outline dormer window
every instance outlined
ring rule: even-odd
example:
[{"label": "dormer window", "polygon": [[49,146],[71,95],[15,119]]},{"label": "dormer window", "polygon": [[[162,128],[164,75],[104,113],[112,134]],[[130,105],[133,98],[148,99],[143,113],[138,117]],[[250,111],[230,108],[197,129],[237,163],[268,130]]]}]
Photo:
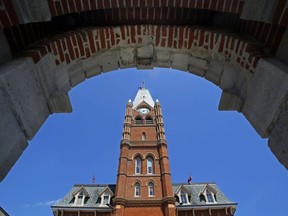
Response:
[{"label": "dormer window", "polygon": [[85,199],[89,198],[89,194],[87,192],[84,187],[81,187],[79,190],[74,193],[73,192],[74,199],[73,197],[74,202],[73,205],[79,206],[83,206],[85,202]]},{"label": "dormer window", "polygon": [[76,198],[77,202],[76,200],[76,205],[83,205],[84,197],[83,191],[79,192],[79,194],[77,196],[77,200]]},{"label": "dormer window", "polygon": [[180,199],[182,204],[187,204],[188,203],[187,194],[188,193],[186,193],[182,190],[181,189],[180,195]]},{"label": "dormer window", "polygon": [[101,201],[100,205],[105,206],[109,205],[112,197],[115,195],[113,193],[108,186],[99,194],[99,197],[101,197]]},{"label": "dormer window", "polygon": [[216,197],[217,192],[214,188],[209,185],[206,185],[206,186],[199,195],[200,197],[200,201],[202,200],[206,202],[207,203],[215,203],[217,202]]},{"label": "dormer window", "polygon": [[102,201],[103,199],[102,205],[106,205],[110,203],[110,194],[106,193],[103,194],[103,198]]},{"label": "dormer window", "polygon": [[186,205],[184,204],[188,204],[190,203],[189,200],[187,191],[182,188],[181,188],[178,193],[179,201],[181,204]]},{"label": "dormer window", "polygon": [[216,202],[214,196],[214,195],[211,191],[207,189],[206,192],[206,199],[207,197],[206,202],[211,203],[215,203]]}]

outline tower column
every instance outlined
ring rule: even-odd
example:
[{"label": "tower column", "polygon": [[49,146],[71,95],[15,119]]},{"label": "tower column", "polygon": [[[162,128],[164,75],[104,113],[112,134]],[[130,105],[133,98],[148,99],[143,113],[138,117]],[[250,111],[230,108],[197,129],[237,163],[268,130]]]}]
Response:
[{"label": "tower column", "polygon": [[173,195],[172,184],[170,169],[168,153],[163,120],[162,113],[161,105],[160,105],[159,101],[156,101],[155,108],[156,117],[157,131],[157,135],[158,139],[157,142],[159,154],[161,171],[161,176],[163,195],[163,199],[165,202],[165,216],[175,216],[175,199]]}]

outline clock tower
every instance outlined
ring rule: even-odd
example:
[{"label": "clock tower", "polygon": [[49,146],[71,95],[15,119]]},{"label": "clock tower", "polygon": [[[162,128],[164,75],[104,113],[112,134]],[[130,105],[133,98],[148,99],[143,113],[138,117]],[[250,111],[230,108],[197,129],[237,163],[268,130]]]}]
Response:
[{"label": "clock tower", "polygon": [[113,203],[115,207],[115,215],[119,216],[130,215],[152,215],[175,216],[175,199],[173,194],[168,154],[161,108],[160,102],[157,99],[154,103],[149,91],[143,85],[139,89],[133,102],[129,99],[126,109],[122,139],[120,145],[120,153],[116,188]]}]

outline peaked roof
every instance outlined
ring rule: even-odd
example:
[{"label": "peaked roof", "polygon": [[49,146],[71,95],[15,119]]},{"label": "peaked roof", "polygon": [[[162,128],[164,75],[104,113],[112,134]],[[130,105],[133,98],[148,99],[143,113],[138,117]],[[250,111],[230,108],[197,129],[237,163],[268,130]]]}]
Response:
[{"label": "peaked roof", "polygon": [[[172,187],[175,196],[179,191],[180,189],[184,189],[188,194],[189,204],[180,206],[176,202],[176,206],[180,208],[188,207],[211,206],[211,205],[216,206],[236,206],[236,203],[228,199],[215,183],[211,182],[212,183],[193,183],[189,184],[185,183],[181,183],[173,184]],[[89,185],[75,185],[61,201],[53,206],[51,208],[78,208],[74,204],[74,195],[81,190],[85,190],[89,196],[85,200],[84,205],[79,207],[84,207],[102,209],[110,209],[110,206],[101,206],[101,195],[107,190],[113,193],[112,197],[115,192],[116,184],[91,184]],[[207,203],[203,200],[200,199],[200,194],[207,188],[213,191],[216,195],[217,203]]]},{"label": "peaked roof", "polygon": [[188,190],[190,192],[191,196],[189,197],[189,201],[192,206],[198,206],[207,205],[205,201],[201,200],[200,201],[199,195],[207,188],[208,188],[213,191],[213,193],[217,194],[217,203],[213,204],[214,205],[236,205],[238,204],[234,202],[229,200],[225,195],[218,187],[215,183],[211,182],[212,183],[190,183],[192,184],[183,183],[173,184],[173,186],[172,186],[174,194],[176,194],[179,190],[180,188],[184,188]]},{"label": "peaked roof", "polygon": [[100,203],[100,199],[102,192],[107,190],[109,187],[109,189],[114,195],[116,185],[114,184],[96,185],[98,184],[91,184],[87,185],[74,185],[74,186],[62,200],[53,206],[52,207],[52,208],[71,207],[78,207],[74,205],[74,195],[78,192],[83,189],[87,192],[88,196],[85,200],[84,205],[80,207],[89,207],[109,209],[111,207],[105,206],[101,206]]},{"label": "peaked roof", "polygon": [[132,108],[134,109],[138,107],[136,106],[139,106],[143,101],[147,103],[147,104],[153,108],[155,103],[149,91],[149,90],[142,86],[143,87],[140,87],[137,93],[133,102],[133,106]]}]

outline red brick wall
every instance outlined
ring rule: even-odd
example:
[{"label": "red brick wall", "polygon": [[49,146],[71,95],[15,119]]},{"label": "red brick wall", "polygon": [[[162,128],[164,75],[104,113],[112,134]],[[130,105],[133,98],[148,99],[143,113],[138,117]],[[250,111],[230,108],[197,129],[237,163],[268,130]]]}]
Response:
[{"label": "red brick wall", "polygon": [[164,213],[161,207],[153,207],[149,206],[151,207],[131,207],[125,208],[125,216],[164,216]]},{"label": "red brick wall", "polygon": [[[239,65],[244,68],[253,72],[259,59],[264,54],[261,45],[244,37],[240,37],[233,34],[209,31],[209,29],[205,29],[190,27],[164,26],[157,26],[145,25],[146,34],[153,35],[155,39],[155,46],[158,47],[178,49],[185,49],[189,50],[195,47],[202,47],[207,50],[215,49],[229,58],[233,55],[238,57],[236,59]],[[50,52],[55,55],[57,64],[64,63],[68,64],[80,58],[88,58],[92,55],[102,50],[106,50],[119,45],[120,40],[126,40],[131,45],[142,42],[143,26],[120,26],[120,35],[118,31],[119,30],[112,27],[94,28],[87,28],[69,32],[50,38],[44,42],[39,43],[22,52],[22,55],[32,57],[35,63],[39,61],[43,56]]]}]

